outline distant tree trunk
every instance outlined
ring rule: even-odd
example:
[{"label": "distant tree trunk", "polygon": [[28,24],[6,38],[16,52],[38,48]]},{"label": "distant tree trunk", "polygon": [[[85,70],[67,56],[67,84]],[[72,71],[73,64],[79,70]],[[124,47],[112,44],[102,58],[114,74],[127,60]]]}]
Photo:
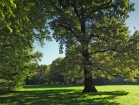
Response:
[{"label": "distant tree trunk", "polygon": [[81,92],[97,92],[97,90],[94,85],[93,83],[92,72],[92,64],[90,60],[90,56],[88,51],[88,47],[87,46],[83,46],[82,49],[83,63],[84,77],[85,78],[84,85],[84,90]]}]

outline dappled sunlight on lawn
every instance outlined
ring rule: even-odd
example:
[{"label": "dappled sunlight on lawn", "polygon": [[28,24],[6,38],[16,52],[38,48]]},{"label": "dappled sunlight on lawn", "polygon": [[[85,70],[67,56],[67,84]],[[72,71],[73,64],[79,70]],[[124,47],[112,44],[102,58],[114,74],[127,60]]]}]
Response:
[{"label": "dappled sunlight on lawn", "polygon": [[1,96],[0,99],[0,103],[4,105],[39,105],[119,105],[119,103],[114,100],[119,97],[128,95],[128,92],[124,91],[117,90],[115,91],[101,91],[97,93],[83,93],[81,92],[81,88],[77,89],[60,89],[53,88],[53,90],[43,90],[25,91],[29,88],[27,88],[23,91],[18,91],[5,95]]}]

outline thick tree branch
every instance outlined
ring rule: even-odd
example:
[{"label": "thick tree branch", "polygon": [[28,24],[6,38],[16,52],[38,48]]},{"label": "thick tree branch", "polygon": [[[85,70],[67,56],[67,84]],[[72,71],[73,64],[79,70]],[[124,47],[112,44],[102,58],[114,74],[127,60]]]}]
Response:
[{"label": "thick tree branch", "polygon": [[75,5],[74,4],[70,6],[73,6],[74,10],[74,11],[76,14],[81,24],[81,18],[79,13]]},{"label": "thick tree branch", "polygon": [[108,40],[99,36],[100,35],[91,33],[89,39],[90,40],[94,37],[95,37],[100,40],[102,40],[109,44]]},{"label": "thick tree branch", "polygon": [[[60,5],[64,8],[66,8],[70,5],[69,0],[58,0]],[[63,1],[67,2],[66,4],[65,2],[65,5]]]},{"label": "thick tree branch", "polygon": [[85,12],[82,5],[81,6],[81,32],[84,33],[86,32],[86,28],[85,23],[86,19],[85,18]]},{"label": "thick tree branch", "polygon": [[111,75],[111,76],[115,76],[113,77],[118,76],[118,74],[114,74],[107,70],[103,68],[103,69],[99,67],[98,68],[99,70],[104,71]]},{"label": "thick tree branch", "polygon": [[103,53],[107,52],[108,51],[116,51],[117,53],[116,48],[112,48],[108,49],[100,50],[89,53],[90,54]]},{"label": "thick tree branch", "polygon": [[10,44],[6,44],[2,46],[5,48],[10,47],[12,47],[13,49],[14,45]]},{"label": "thick tree branch", "polygon": [[[63,13],[61,9],[62,8],[59,8],[53,0],[49,0],[49,1],[55,8],[55,9],[59,11],[59,13]],[[59,2],[59,4],[60,4],[60,3]]]},{"label": "thick tree branch", "polygon": [[[100,5],[98,8],[94,9],[92,8],[92,11],[85,18],[87,19],[88,17],[90,17],[91,14],[101,9],[107,9],[107,8],[115,7],[115,5],[109,5],[112,2],[112,0],[110,0],[110,1],[104,4]],[[108,6],[109,5],[109,6]]]},{"label": "thick tree branch", "polygon": [[112,72],[108,71],[108,67],[105,66],[100,64],[101,63],[92,63],[93,66],[93,64],[96,65],[96,69],[103,71],[104,71],[109,74],[113,76],[118,76],[118,72],[117,74],[115,74]]},{"label": "thick tree branch", "polygon": [[76,34],[73,30],[73,29],[69,27],[62,24],[57,25],[61,27],[62,27],[69,31],[78,39],[80,37],[77,35]]},{"label": "thick tree branch", "polygon": [[73,34],[76,35],[74,31],[73,32],[72,28],[69,27],[62,24],[57,25],[61,27],[62,27],[69,31]]}]

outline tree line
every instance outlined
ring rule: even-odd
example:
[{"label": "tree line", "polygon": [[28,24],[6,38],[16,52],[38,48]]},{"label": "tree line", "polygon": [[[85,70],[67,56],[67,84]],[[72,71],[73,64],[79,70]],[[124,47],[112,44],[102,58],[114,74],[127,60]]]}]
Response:
[{"label": "tree line", "polygon": [[51,63],[53,64],[46,66],[48,65],[38,65],[26,79],[26,84],[75,84],[77,79],[83,79],[83,72],[81,71],[79,66],[74,66],[71,68],[69,68],[69,62],[68,64],[66,60],[65,60],[65,58],[61,58],[61,57],[56,59]]}]

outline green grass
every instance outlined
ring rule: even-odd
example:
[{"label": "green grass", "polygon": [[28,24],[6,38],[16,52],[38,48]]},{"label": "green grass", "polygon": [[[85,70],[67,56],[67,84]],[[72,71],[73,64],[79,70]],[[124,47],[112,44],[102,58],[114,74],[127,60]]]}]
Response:
[{"label": "green grass", "polygon": [[0,105],[139,105],[139,86],[137,85],[112,85],[100,86],[96,86],[99,92],[97,93],[82,93],[83,86],[53,86],[43,85],[39,85],[29,86],[29,85],[22,89],[22,90],[0,96]]}]

